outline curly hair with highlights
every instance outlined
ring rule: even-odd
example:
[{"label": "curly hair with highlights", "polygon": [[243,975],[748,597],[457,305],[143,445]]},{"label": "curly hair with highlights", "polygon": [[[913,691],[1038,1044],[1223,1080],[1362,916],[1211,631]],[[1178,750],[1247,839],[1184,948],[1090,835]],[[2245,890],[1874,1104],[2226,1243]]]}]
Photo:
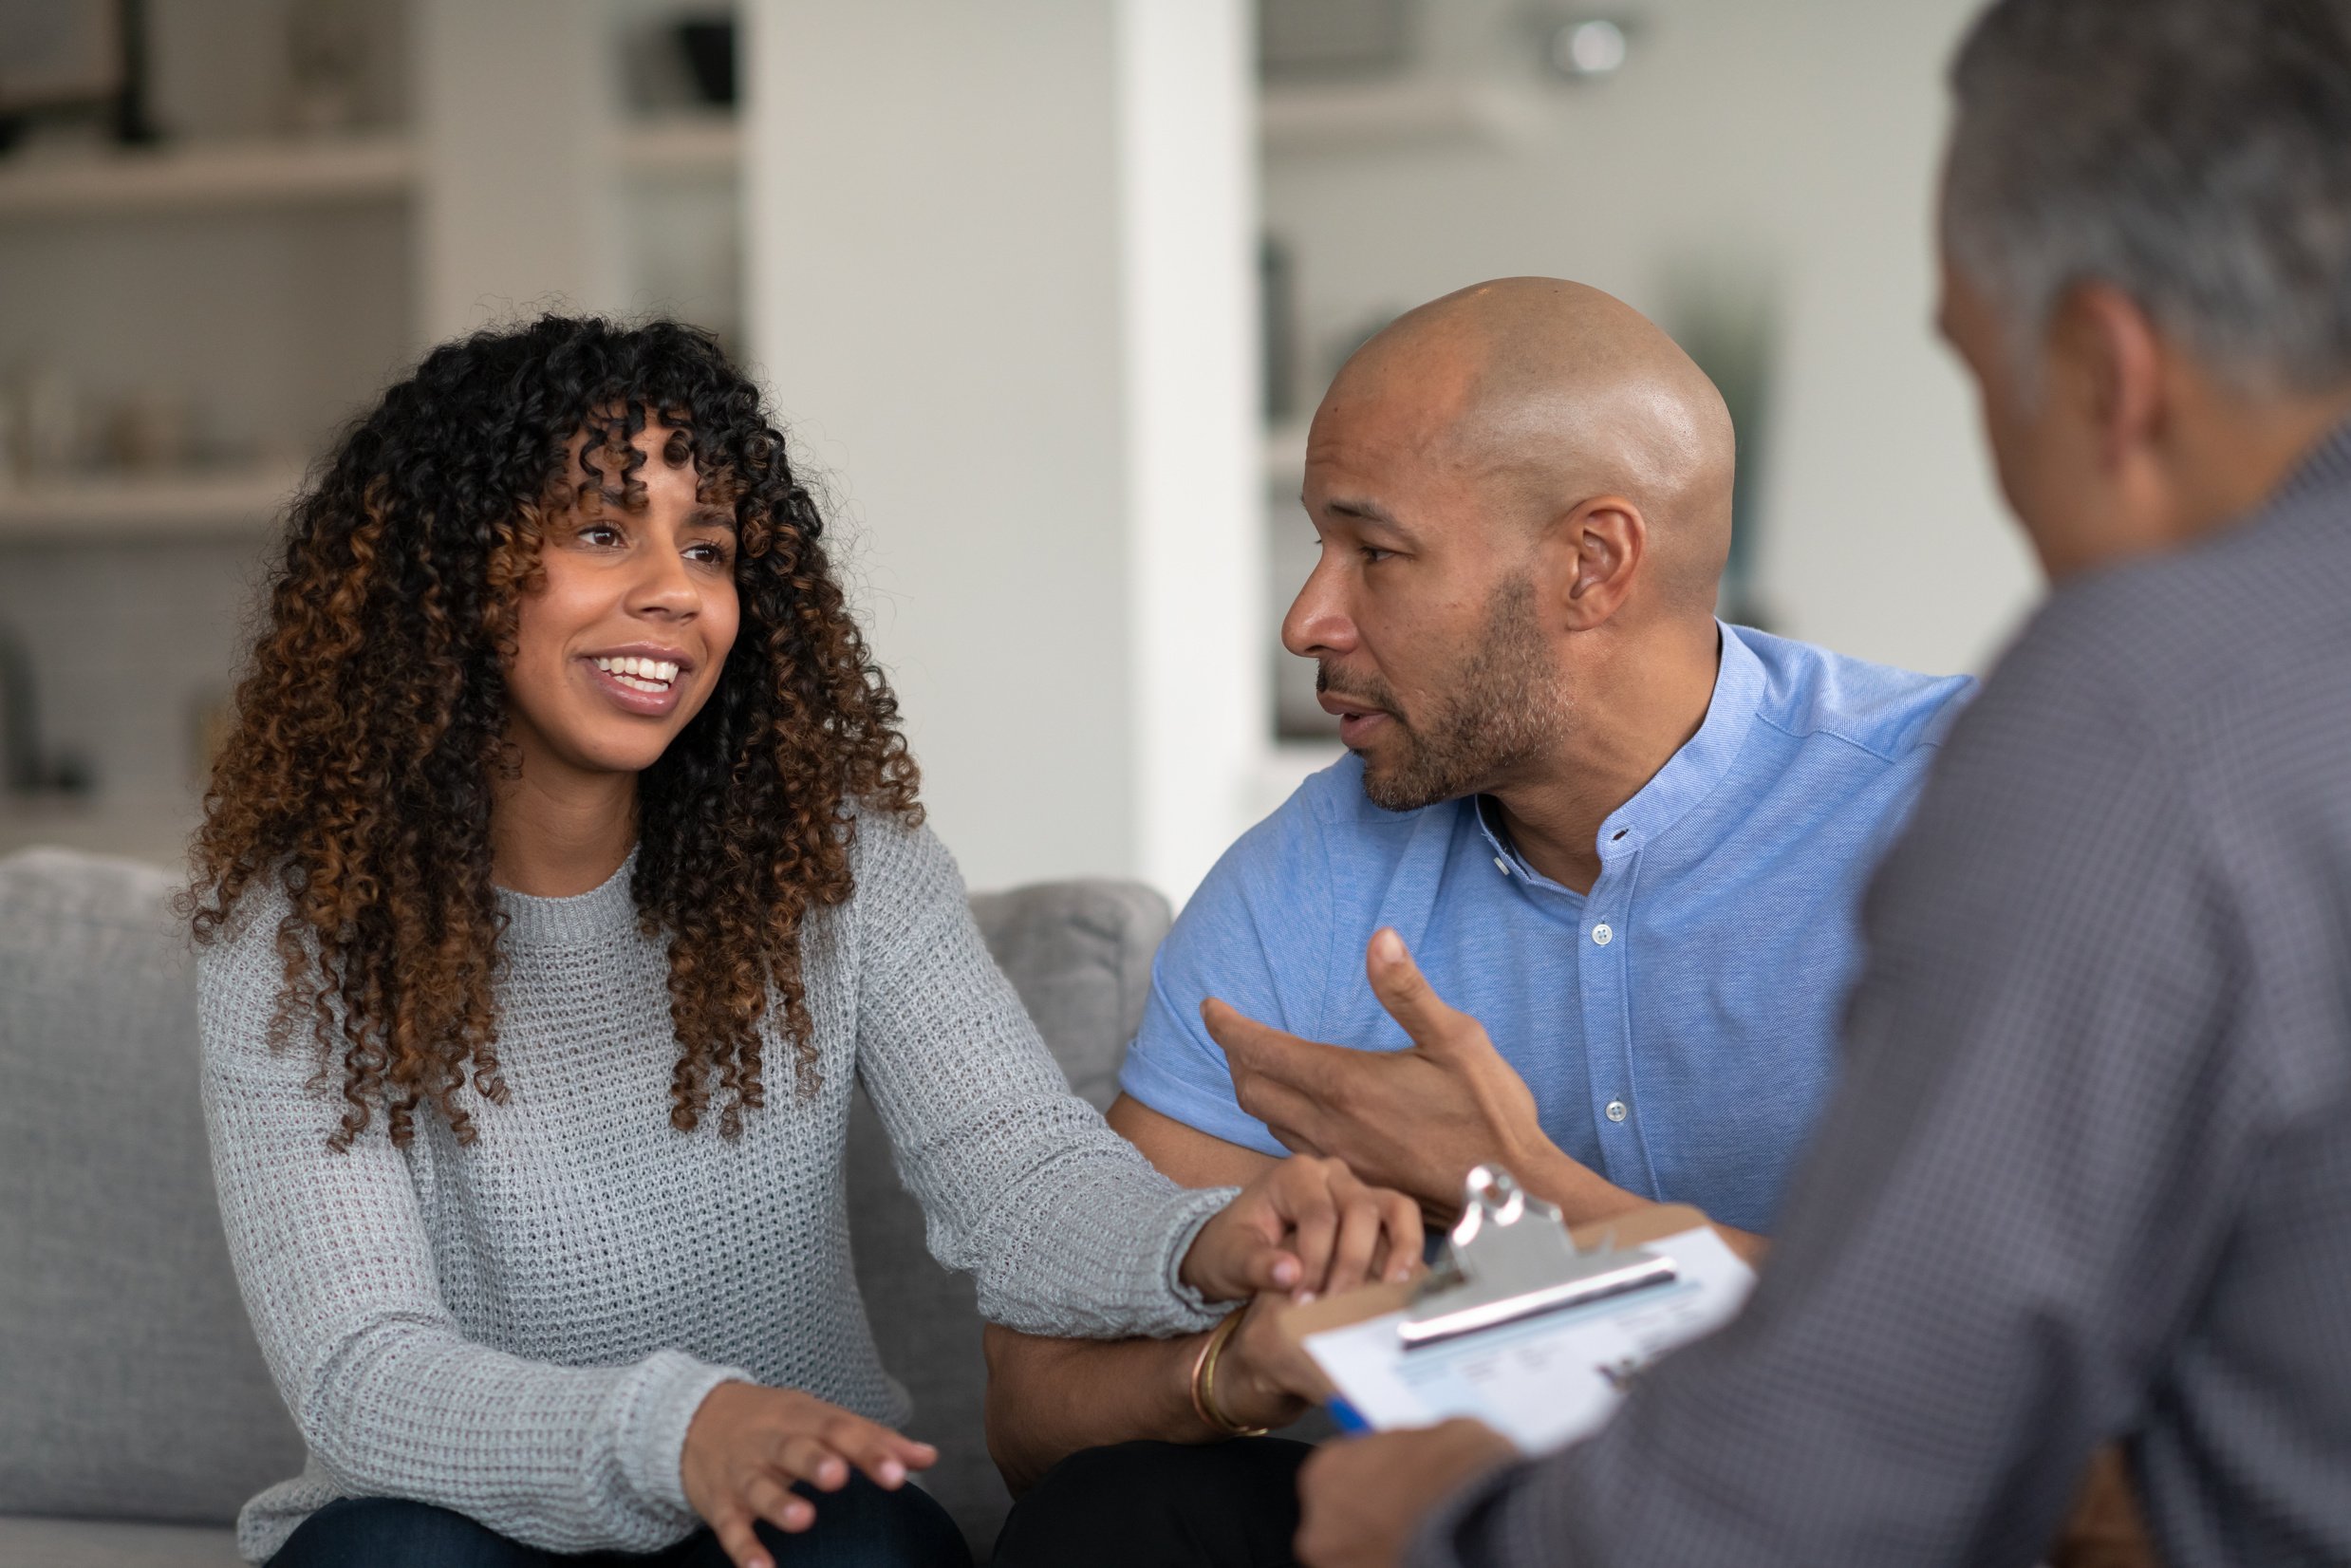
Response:
[{"label": "curly hair with highlights", "polygon": [[[707,334],[687,326],[554,317],[442,345],[344,433],[317,480],[293,503],[265,614],[207,793],[185,907],[199,943],[217,940],[250,888],[274,883],[289,903],[274,936],[284,973],[270,1043],[287,1049],[306,1031],[328,1082],[339,1063],[344,1111],[329,1143],[347,1149],[380,1108],[394,1144],[411,1141],[418,1107],[428,1100],[462,1141],[476,1136],[465,1091],[503,1104],[494,989],[503,969],[490,826],[494,783],[514,772],[503,670],[514,654],[519,602],[540,586],[543,527],[567,510],[645,504],[634,439],[651,422],[671,428],[665,460],[693,463],[699,501],[733,511],[740,626],[710,700],[637,782],[638,845],[631,889],[642,933],[668,947],[668,1001],[680,1052],[671,1081],[670,1123],[690,1132],[712,1111],[724,1137],[764,1102],[762,1031],[775,1011],[801,1091],[814,1088],[816,1054],[799,952],[809,911],[847,901],[857,813],[881,811],[919,823],[918,782],[889,687],[870,658],[821,543],[823,523],[757,394]],[[583,482],[569,453],[584,437]]]}]

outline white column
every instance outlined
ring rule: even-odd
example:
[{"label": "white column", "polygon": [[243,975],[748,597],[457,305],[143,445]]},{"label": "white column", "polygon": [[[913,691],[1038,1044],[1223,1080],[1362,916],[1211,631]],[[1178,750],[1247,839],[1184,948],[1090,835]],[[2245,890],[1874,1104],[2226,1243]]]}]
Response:
[{"label": "white column", "polygon": [[1261,367],[1256,249],[1259,214],[1251,6],[1243,0],[1125,0],[1118,8],[1123,164],[1127,422],[1132,624],[1138,873],[1179,898],[1188,893],[1246,822],[1251,778],[1269,743],[1271,728],[1262,502]]},{"label": "white column", "polygon": [[1084,873],[1145,875],[1180,899],[1240,827],[1247,771],[1266,724],[1255,627],[1259,547],[1255,514],[1254,198],[1246,0],[752,0],[745,8],[747,272],[753,356],[801,454],[824,474],[865,622],[903,701],[935,824],[978,887]]},{"label": "white column", "polygon": [[606,8],[564,0],[418,0],[415,37],[420,180],[418,247],[419,334],[431,345],[495,321],[545,309],[610,310],[620,304],[612,143],[617,118],[617,65]]}]

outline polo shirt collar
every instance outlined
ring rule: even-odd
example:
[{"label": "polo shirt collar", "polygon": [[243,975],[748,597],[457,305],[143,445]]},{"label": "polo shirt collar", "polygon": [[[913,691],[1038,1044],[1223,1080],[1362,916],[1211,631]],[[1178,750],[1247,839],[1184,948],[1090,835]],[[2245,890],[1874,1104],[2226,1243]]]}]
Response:
[{"label": "polo shirt collar", "polygon": [[1726,776],[1749,735],[1767,681],[1762,662],[1732,628],[1718,621],[1719,668],[1708,709],[1698,731],[1642,789],[1602,823],[1596,849],[1604,866],[1657,839],[1716,789]]},{"label": "polo shirt collar", "polygon": [[[1676,752],[1651,779],[1602,824],[1596,847],[1604,868],[1658,837],[1714,790],[1727,775],[1755,720],[1767,680],[1761,661],[1734,631],[1718,620],[1719,667],[1707,712],[1697,733]],[[1471,803],[1481,833],[1519,876],[1543,884],[1501,831],[1488,797],[1480,794]]]}]

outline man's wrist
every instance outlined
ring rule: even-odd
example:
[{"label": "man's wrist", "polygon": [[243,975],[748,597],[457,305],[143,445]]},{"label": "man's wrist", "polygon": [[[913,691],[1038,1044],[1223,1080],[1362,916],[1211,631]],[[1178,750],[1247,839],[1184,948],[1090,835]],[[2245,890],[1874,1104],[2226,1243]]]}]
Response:
[{"label": "man's wrist", "polygon": [[1523,1156],[1527,1168],[1511,1171],[1527,1190],[1560,1208],[1562,1220],[1572,1226],[1618,1217],[1646,1206],[1649,1201],[1612,1183],[1546,1141]]}]

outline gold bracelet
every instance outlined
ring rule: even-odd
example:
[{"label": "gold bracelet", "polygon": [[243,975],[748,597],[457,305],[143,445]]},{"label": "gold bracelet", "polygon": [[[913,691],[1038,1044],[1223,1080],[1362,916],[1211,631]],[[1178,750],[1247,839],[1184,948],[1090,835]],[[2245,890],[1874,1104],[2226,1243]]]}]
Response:
[{"label": "gold bracelet", "polygon": [[1229,1313],[1208,1335],[1195,1358],[1188,1383],[1192,1406],[1201,1422],[1226,1437],[1252,1437],[1265,1435],[1269,1428],[1243,1426],[1230,1419],[1217,1404],[1214,1395],[1214,1374],[1223,1350],[1237,1330],[1246,1307]]}]

